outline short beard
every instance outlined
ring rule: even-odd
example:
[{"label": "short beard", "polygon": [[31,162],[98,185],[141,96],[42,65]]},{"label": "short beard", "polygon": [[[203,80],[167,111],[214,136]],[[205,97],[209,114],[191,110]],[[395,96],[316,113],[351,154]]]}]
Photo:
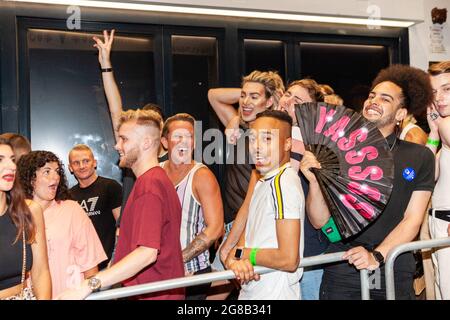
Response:
[{"label": "short beard", "polygon": [[133,148],[128,152],[126,156],[124,156],[123,160],[120,161],[119,165],[120,167],[131,168],[137,161],[139,155],[139,151],[138,148]]},{"label": "short beard", "polygon": [[392,114],[385,118],[382,118],[374,122],[378,129],[386,128],[385,127],[396,123],[396,112],[393,112]]}]

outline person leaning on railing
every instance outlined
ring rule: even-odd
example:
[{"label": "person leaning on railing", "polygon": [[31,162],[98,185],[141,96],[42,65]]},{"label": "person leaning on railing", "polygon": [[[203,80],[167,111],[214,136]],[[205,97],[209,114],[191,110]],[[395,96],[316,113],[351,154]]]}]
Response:
[{"label": "person leaning on railing", "polygon": [[[399,140],[395,135],[396,127],[404,118],[408,112],[417,113],[431,103],[433,94],[428,75],[421,70],[404,65],[395,65],[381,71],[373,82],[372,89],[364,105],[362,113],[365,118],[376,125],[385,138],[393,154],[394,162],[394,177],[392,195],[380,217],[349,242],[337,242],[330,245],[327,252],[347,251],[343,258],[348,260],[349,264],[338,264],[325,267],[321,290],[321,299],[361,299],[359,269],[374,270],[381,267],[381,287],[371,290],[371,297],[375,299],[385,299],[386,295],[384,284],[384,260],[391,249],[398,245],[412,241],[418,234],[428,202],[434,187],[434,156],[428,149],[420,145]],[[310,182],[310,187],[307,199],[307,212],[315,228],[322,228],[330,218],[330,212],[326,204],[314,174],[310,171],[311,167],[320,169],[320,164],[311,152],[306,152],[301,163],[301,170]],[[413,288],[413,277],[415,269],[414,259],[411,253],[405,253],[399,257],[396,263],[395,273],[398,299],[415,299]]]},{"label": "person leaning on railing", "polygon": [[[432,201],[432,207],[429,218],[430,234],[433,239],[448,236],[450,231],[450,199],[448,191],[450,184],[450,61],[446,61],[430,66],[429,71],[434,94],[434,102],[428,109],[427,116],[430,132],[427,142],[427,146],[433,153],[437,153],[436,160],[436,187],[433,194]],[[450,247],[437,249],[433,254],[434,258],[433,260],[436,276],[435,287],[436,299],[450,299]],[[442,148],[437,152],[438,148],[442,144]]]}]

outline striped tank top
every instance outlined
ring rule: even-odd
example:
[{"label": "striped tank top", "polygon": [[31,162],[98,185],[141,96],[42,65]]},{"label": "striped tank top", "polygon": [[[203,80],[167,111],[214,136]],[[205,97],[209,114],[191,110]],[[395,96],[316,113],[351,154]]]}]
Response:
[{"label": "striped tank top", "polygon": [[[206,166],[201,163],[196,162],[193,167],[179,184],[175,186],[179,198],[181,203],[182,211],[182,218],[180,236],[181,247],[183,251],[206,226],[205,223],[202,208],[199,202],[194,196],[192,186],[194,175],[197,170]],[[204,269],[210,266],[209,255],[209,250],[207,250],[185,263],[185,270],[188,272],[196,272]]]}]

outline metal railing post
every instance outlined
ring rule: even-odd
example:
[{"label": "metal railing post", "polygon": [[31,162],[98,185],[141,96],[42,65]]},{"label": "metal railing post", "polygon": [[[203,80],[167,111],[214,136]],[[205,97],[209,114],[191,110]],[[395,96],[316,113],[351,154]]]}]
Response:
[{"label": "metal railing post", "polygon": [[360,270],[361,282],[361,299],[364,300],[370,300],[370,289],[369,285],[368,272],[370,272],[366,269],[362,269]]},{"label": "metal railing post", "polygon": [[422,241],[416,241],[404,244],[398,246],[393,248],[389,253],[386,260],[385,268],[385,272],[386,290],[387,300],[395,300],[395,290],[394,267],[394,263],[397,257],[404,252],[422,249],[440,247],[446,246],[450,245],[450,237],[446,238],[435,239]]}]

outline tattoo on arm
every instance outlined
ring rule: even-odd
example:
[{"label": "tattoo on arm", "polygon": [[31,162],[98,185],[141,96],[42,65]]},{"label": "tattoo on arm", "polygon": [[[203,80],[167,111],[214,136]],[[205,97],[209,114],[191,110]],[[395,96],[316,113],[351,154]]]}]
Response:
[{"label": "tattoo on arm", "polygon": [[185,263],[189,261],[200,254],[208,249],[208,248],[215,242],[211,240],[202,232],[196,236],[196,238],[182,251],[183,261]]}]

